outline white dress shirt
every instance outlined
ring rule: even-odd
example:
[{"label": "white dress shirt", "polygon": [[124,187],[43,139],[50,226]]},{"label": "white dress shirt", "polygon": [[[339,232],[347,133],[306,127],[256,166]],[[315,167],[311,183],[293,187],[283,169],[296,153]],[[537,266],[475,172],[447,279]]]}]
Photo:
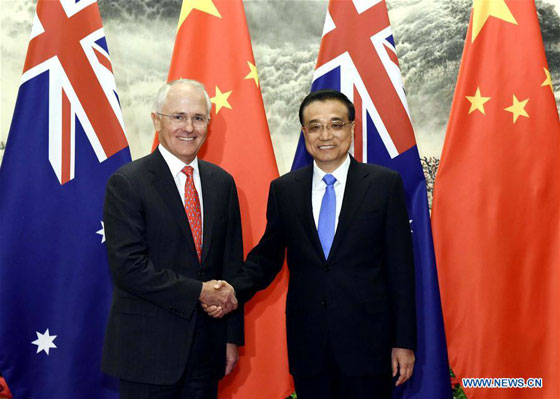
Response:
[{"label": "white dress shirt", "polygon": [[186,176],[182,171],[185,166],[189,166],[193,167],[193,176],[194,184],[198,194],[200,204],[201,216],[201,225],[204,226],[203,222],[204,218],[203,206],[202,191],[198,160],[196,156],[190,164],[187,165],[159,143],[158,148],[168,166],[177,188],[182,204],[184,204],[184,199]]},{"label": "white dress shirt", "polygon": [[[314,160],[313,165],[312,194],[312,205],[313,215],[316,227],[318,226],[319,215],[322,201],[324,194],[325,194],[326,184],[322,179],[327,173],[320,169]],[[339,217],[342,205],[350,162],[350,158],[347,154],[345,161],[335,170],[331,174],[337,179],[333,186],[335,194],[336,200],[335,232],[338,225]]]}]

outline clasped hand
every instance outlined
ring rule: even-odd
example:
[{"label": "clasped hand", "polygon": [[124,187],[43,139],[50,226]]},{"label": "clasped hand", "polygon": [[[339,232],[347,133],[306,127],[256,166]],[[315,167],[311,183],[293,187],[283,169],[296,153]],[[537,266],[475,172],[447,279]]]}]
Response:
[{"label": "clasped hand", "polygon": [[238,308],[238,302],[236,297],[234,288],[224,280],[212,280],[203,283],[202,290],[199,298],[202,306],[206,313],[215,318],[220,318]]}]

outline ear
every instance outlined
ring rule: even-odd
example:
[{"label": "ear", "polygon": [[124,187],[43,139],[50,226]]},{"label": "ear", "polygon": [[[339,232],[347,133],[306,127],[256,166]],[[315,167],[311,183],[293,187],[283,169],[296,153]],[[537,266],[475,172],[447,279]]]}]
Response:
[{"label": "ear", "polygon": [[151,115],[151,117],[155,130],[159,132],[161,127],[161,121],[158,115],[154,112],[152,112]]}]

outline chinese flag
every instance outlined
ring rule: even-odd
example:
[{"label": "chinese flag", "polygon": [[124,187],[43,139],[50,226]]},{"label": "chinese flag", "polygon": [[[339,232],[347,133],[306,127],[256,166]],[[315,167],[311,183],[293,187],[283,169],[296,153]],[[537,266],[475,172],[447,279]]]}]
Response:
[{"label": "chinese flag", "polygon": [[[182,6],[168,80],[172,81],[181,78],[196,79],[205,85],[213,104],[207,141],[200,152],[199,157],[221,166],[234,176],[237,185],[241,210],[245,255],[257,243],[265,229],[266,204],[270,181],[279,176],[267,123],[242,0],[184,0]],[[284,398],[293,391],[288,369],[285,330],[285,297],[287,286],[287,273],[285,268],[273,284],[266,290],[256,295],[245,307],[245,346],[240,349],[240,361],[232,374],[221,381],[219,398],[266,399]]]},{"label": "chinese flag", "polygon": [[12,395],[9,389],[7,384],[2,376],[0,376],[0,398],[12,399]]},{"label": "chinese flag", "polygon": [[527,0],[474,0],[474,4],[435,188],[432,221],[450,363],[459,380],[466,377],[542,378],[542,389],[464,389],[469,398],[560,398],[560,126],[534,2]]}]

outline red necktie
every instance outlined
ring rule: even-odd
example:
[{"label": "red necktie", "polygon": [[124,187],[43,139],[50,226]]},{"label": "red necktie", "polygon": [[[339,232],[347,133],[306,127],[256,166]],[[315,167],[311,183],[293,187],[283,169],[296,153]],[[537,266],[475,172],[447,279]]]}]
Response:
[{"label": "red necktie", "polygon": [[198,193],[195,187],[193,177],[193,167],[189,166],[185,166],[182,171],[186,176],[184,203],[186,213],[188,220],[195,245],[199,262],[201,261],[202,234],[201,211]]}]

